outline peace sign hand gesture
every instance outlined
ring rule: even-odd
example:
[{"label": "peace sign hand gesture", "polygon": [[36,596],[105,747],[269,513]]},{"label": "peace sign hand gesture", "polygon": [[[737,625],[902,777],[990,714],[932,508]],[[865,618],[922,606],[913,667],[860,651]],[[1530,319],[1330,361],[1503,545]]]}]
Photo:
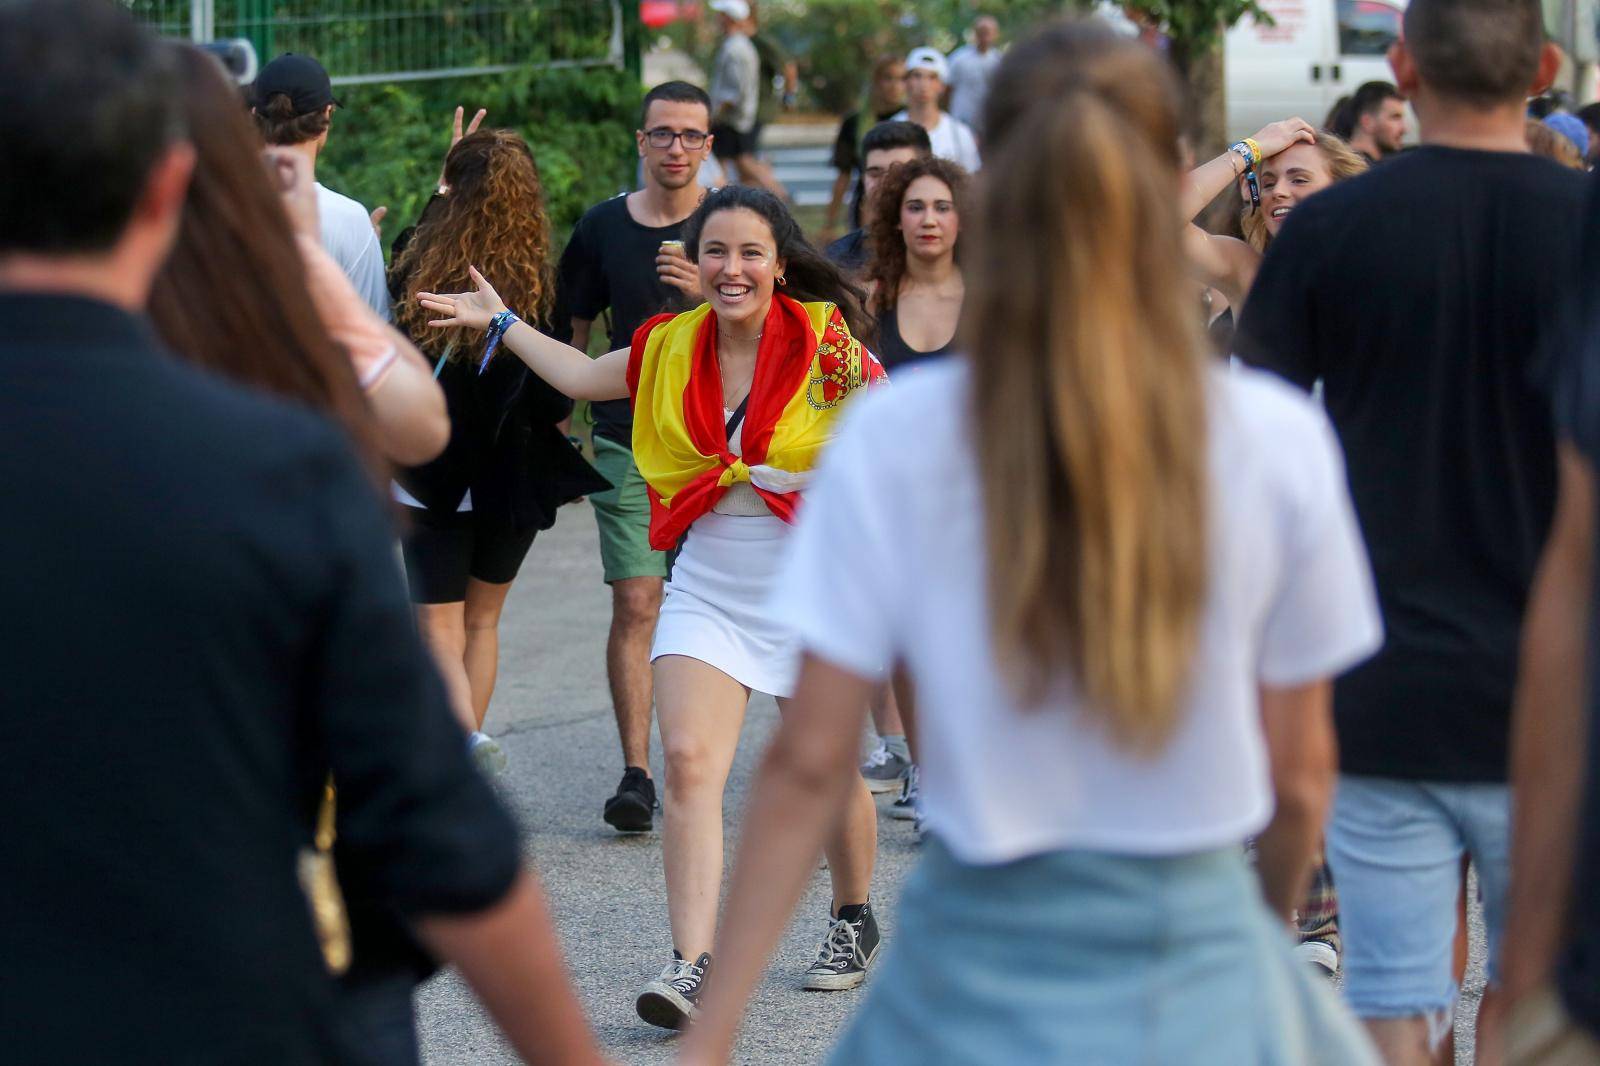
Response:
[{"label": "peace sign hand gesture", "polygon": [[470,277],[477,287],[475,291],[451,295],[419,292],[417,298],[421,306],[442,316],[429,322],[429,326],[437,328],[463,327],[486,332],[493,317],[506,309],[500,296],[475,267],[469,267]]},{"label": "peace sign hand gesture", "polygon": [[[470,135],[478,131],[487,114],[486,109],[479,109],[463,131],[464,107],[458,106],[454,112],[451,138],[446,157],[466,135]],[[442,165],[439,186],[444,187],[444,171]]]}]

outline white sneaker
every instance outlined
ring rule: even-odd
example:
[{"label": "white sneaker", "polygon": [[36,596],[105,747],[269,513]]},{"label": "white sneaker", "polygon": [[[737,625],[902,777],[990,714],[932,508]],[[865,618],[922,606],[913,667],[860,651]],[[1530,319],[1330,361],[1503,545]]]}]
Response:
[{"label": "white sneaker", "polygon": [[1295,951],[1298,960],[1316,967],[1329,977],[1337,973],[1339,966],[1339,954],[1333,945],[1323,940],[1304,940],[1296,946]]},{"label": "white sneaker", "polygon": [[504,750],[494,738],[482,732],[475,731],[470,735],[468,743],[469,754],[481,772],[487,776],[496,776],[505,772],[508,765],[508,759]]}]

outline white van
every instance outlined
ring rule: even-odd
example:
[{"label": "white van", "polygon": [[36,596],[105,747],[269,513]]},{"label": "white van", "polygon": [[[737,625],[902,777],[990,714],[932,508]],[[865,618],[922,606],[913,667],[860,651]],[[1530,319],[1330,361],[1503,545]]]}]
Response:
[{"label": "white van", "polygon": [[1388,48],[1399,37],[1406,0],[1260,0],[1260,6],[1271,15],[1275,24],[1268,27],[1246,16],[1228,33],[1226,41],[1226,83],[1229,138],[1245,136],[1268,123],[1296,115],[1319,126],[1334,103],[1367,81],[1394,79],[1385,57]]}]

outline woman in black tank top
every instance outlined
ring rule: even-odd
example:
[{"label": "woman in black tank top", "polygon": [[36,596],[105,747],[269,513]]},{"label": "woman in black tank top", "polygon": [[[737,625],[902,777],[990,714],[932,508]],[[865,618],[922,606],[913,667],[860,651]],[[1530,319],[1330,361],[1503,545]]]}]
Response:
[{"label": "woman in black tank top", "polygon": [[891,169],[876,197],[869,226],[873,257],[867,275],[878,326],[873,350],[890,375],[903,366],[947,355],[954,349],[965,288],[957,260],[961,205],[970,178],[960,166],[947,160],[927,156]]}]

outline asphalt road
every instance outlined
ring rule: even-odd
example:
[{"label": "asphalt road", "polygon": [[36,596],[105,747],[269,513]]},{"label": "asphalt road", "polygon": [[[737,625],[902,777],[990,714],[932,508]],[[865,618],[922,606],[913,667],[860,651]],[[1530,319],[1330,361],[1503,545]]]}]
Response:
[{"label": "asphalt road", "polygon": [[[614,1060],[629,1063],[670,1062],[674,1037],[638,1021],[631,1006],[639,986],[657,973],[671,952],[658,836],[621,837],[600,819],[601,804],[614,790],[622,768],[604,672],[604,640],[609,617],[609,592],[601,581],[592,514],[585,503],[566,507],[556,527],[536,542],[510,597],[502,629],[502,675],[486,728],[505,745],[511,761],[501,789],[524,828],[527,855],[543,879],[580,997],[598,1037]],[[825,926],[828,903],[826,872],[819,869],[748,1016],[736,1061],[780,1064],[820,1062],[864,992],[810,993],[798,990],[798,976],[813,958]],[[459,980],[446,973],[419,993],[419,1024],[429,1066],[493,1066],[517,1062]],[[888,944],[893,945],[897,889],[918,852],[909,823],[880,817],[879,863],[873,895]],[[773,701],[760,696],[752,705],[726,797],[730,862],[753,767],[777,720]],[[1481,924],[1475,920],[1474,960],[1463,999],[1457,1052],[1470,1052],[1470,1026],[1481,986]],[[652,773],[661,776],[657,744]]]}]

